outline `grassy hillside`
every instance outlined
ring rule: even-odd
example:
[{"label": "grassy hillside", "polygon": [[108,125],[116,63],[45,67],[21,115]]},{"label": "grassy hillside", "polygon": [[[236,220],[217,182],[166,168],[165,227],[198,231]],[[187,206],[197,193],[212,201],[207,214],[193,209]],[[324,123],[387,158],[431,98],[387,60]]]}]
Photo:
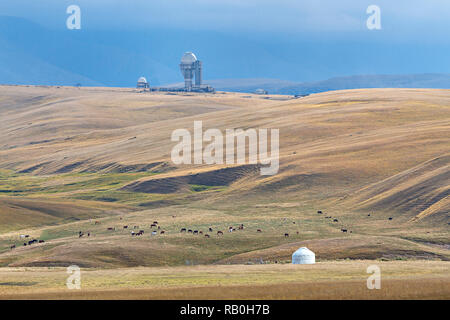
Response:
[{"label": "grassy hillside", "polygon": [[[84,267],[105,267],[168,266],[189,264],[287,262],[295,248],[306,245],[316,251],[318,261],[349,259],[405,260],[414,259],[449,260],[449,199],[450,91],[421,89],[379,89],[326,92],[298,99],[287,96],[263,96],[236,93],[190,94],[139,93],[132,89],[2,86],[0,93],[0,266],[65,266],[74,263]],[[280,172],[273,176],[261,176],[257,165],[174,165],[170,159],[172,130],[183,128],[193,131],[194,120],[203,120],[203,128],[275,128],[280,130]],[[42,243],[24,247],[19,234],[46,240]],[[156,219],[161,227],[157,235],[150,236],[150,226]],[[179,232],[181,228],[203,231],[202,236]],[[146,232],[142,237],[130,236],[133,226]],[[228,227],[244,224],[245,229],[227,233]],[[90,232],[90,237],[78,237],[79,231]]]}]

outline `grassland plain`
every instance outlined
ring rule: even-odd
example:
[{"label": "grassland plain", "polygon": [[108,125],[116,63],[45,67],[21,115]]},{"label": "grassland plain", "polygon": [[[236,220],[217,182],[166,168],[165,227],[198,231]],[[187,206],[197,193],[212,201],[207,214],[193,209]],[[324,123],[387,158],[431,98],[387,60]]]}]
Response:
[{"label": "grassland plain", "polygon": [[[270,264],[266,265],[231,265],[168,267],[146,267],[104,270],[88,269],[82,271],[82,290],[68,290],[65,285],[67,274],[65,268],[0,268],[0,299],[237,299],[414,299],[450,299],[450,281],[448,277],[449,267],[447,263],[440,261],[393,261],[385,262],[365,260],[323,262],[313,265]],[[381,290],[368,290],[366,268],[374,264],[378,265],[382,271]]]},{"label": "grassland plain", "polygon": [[[350,266],[353,260],[369,260],[398,262],[433,261],[447,267],[450,256],[449,210],[450,206],[450,91],[421,89],[377,89],[328,92],[297,99],[287,96],[261,96],[235,93],[201,94],[185,94],[139,93],[131,89],[0,86],[0,268],[27,268],[36,277],[46,266],[53,270],[73,264],[99,273],[150,267],[150,273],[161,268],[173,268],[188,264],[221,266],[264,263],[261,268],[275,268],[274,264],[287,263],[293,251],[300,246],[306,246],[314,251],[321,266],[342,260]],[[183,128],[193,130],[193,120],[202,120],[204,128],[280,128],[280,172],[274,176],[261,176],[257,165],[174,165],[170,160],[172,130]],[[42,244],[24,246],[20,234],[45,240]],[[155,236],[150,235],[150,225],[156,220],[161,228]],[[130,232],[134,226],[145,231],[142,237],[131,237]],[[203,231],[202,236],[179,232],[181,228]],[[228,226],[245,225],[244,230],[227,233]],[[2,277],[11,277],[11,269],[1,269]],[[90,237],[78,237],[79,231],[90,232]],[[417,285],[426,278],[416,275]],[[216,235],[218,230],[225,231],[223,236]],[[4,283],[21,282],[0,279]]]}]

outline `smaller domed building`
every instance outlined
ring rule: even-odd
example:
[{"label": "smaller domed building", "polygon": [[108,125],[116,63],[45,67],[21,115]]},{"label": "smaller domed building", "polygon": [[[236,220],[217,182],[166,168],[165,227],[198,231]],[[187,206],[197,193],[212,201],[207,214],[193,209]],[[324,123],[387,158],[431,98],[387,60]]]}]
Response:
[{"label": "smaller domed building", "polygon": [[146,79],[145,77],[140,77],[138,80],[136,88],[143,89],[147,89],[149,88],[149,84]]}]

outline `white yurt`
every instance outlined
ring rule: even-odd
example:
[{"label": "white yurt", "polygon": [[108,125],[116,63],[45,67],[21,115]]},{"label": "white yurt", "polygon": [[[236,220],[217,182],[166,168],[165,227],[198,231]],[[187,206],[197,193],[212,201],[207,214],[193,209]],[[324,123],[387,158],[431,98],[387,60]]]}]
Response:
[{"label": "white yurt", "polygon": [[312,251],[305,247],[301,247],[292,254],[292,264],[314,264],[315,262],[315,255]]}]

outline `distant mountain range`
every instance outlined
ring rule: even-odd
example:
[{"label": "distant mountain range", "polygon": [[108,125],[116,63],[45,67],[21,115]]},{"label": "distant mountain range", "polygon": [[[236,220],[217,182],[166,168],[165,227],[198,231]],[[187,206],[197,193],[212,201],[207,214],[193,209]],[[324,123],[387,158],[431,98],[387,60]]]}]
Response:
[{"label": "distant mountain range", "polygon": [[296,82],[274,79],[234,79],[210,80],[205,82],[211,85],[219,91],[244,92],[253,92],[257,89],[261,88],[273,94],[287,94],[291,95],[300,94],[309,94],[327,91],[336,90],[368,88],[431,88],[450,89],[450,74],[412,74],[410,75],[360,75],[330,78],[326,80],[313,82]]}]

